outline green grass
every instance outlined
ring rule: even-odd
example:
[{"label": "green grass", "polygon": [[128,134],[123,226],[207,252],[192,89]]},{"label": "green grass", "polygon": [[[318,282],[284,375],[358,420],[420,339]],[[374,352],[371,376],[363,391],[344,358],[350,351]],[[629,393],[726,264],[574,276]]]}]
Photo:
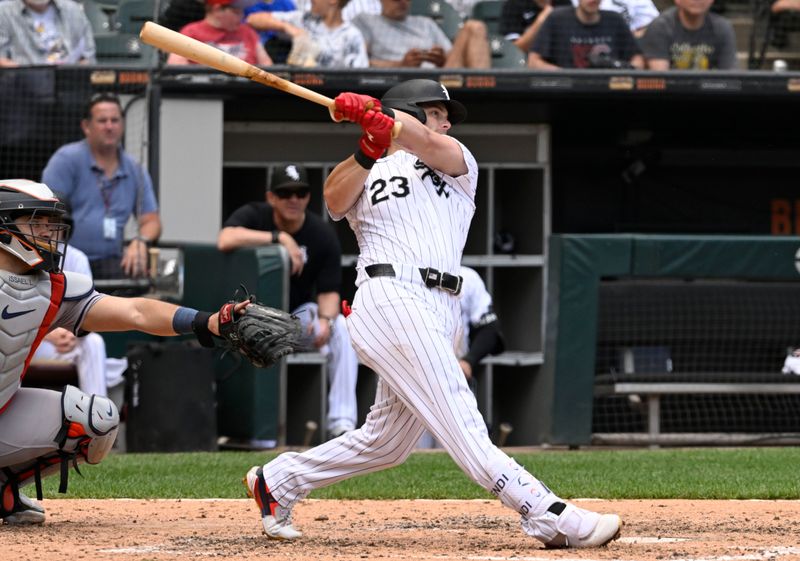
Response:
[{"label": "green grass", "polygon": [[[777,448],[718,449],[612,450],[551,451],[513,455],[517,460],[564,498],[583,497],[641,499],[672,498],[703,499],[800,499],[800,479],[796,473],[800,464],[800,448]],[[264,463],[274,457],[276,453],[250,452],[221,452],[217,453],[154,454],[112,454],[99,466],[81,466],[84,478],[71,471],[67,496],[57,494],[58,476],[50,477],[43,482],[47,498],[241,498],[245,497],[241,479],[250,466]],[[490,498],[488,493],[470,481],[445,453],[415,453],[402,466],[345,481],[313,493],[310,497],[340,499],[457,498],[461,499]]]}]

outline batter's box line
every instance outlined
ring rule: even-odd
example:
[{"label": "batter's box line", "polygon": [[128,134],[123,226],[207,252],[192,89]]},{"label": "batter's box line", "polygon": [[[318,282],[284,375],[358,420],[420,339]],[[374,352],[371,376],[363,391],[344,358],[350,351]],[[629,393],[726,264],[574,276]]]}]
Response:
[{"label": "batter's box line", "polygon": [[[739,555],[727,555],[704,557],[695,557],[670,559],[670,561],[761,561],[771,559],[775,559],[786,556],[800,554],[800,548],[788,546],[764,549],[757,552]],[[469,556],[465,558],[471,561],[553,561],[553,557],[509,556]],[[570,558],[558,557],[558,561],[601,561],[600,559],[593,559],[585,557],[577,558]],[[638,538],[636,537],[625,537],[616,542],[631,543]],[[650,538],[656,540],[661,540],[663,544],[670,538]],[[678,541],[687,541],[687,538],[671,538]],[[454,557],[444,556],[440,559],[457,559]]]}]

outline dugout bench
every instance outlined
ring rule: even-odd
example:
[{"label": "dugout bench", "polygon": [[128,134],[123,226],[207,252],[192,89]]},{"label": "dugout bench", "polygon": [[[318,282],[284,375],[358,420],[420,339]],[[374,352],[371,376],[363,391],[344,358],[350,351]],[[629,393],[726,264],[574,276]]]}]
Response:
[{"label": "dugout bench", "polygon": [[[652,448],[664,444],[684,443],[689,440],[695,443],[709,442],[713,443],[723,439],[727,443],[733,443],[737,440],[749,440],[747,435],[735,436],[731,434],[719,435],[712,434],[694,433],[690,436],[685,434],[661,434],[661,397],[672,395],[781,395],[800,394],[800,377],[792,375],[777,375],[769,373],[649,373],[645,374],[623,375],[610,374],[596,376],[594,391],[595,397],[610,396],[627,396],[641,399],[646,410],[647,424],[647,432],[634,440],[638,444],[649,444]],[[612,443],[616,436],[596,433],[593,438],[599,443]],[[625,439],[631,441],[630,437]]]},{"label": "dugout bench", "polygon": [[[286,443],[290,445],[306,444],[306,421],[316,422],[319,430],[313,434],[309,444],[318,444],[323,441],[327,432],[327,423],[328,375],[326,358],[318,352],[303,352],[287,356],[285,362],[287,369],[287,404],[286,431]],[[476,396],[482,414],[491,427],[495,427],[507,419],[503,418],[497,413],[498,405],[494,390],[494,375],[496,369],[522,367],[541,364],[543,359],[542,354],[516,351],[508,351],[500,354],[486,357],[481,361],[481,368],[475,374],[478,381]],[[357,386],[358,416],[357,427],[363,423],[374,401],[378,378],[372,370],[360,364]]]}]

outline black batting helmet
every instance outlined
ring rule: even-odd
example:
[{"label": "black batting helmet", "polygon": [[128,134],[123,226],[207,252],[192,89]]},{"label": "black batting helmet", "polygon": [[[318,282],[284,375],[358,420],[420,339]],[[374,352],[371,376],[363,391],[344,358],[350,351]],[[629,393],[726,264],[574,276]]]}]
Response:
[{"label": "black batting helmet", "polygon": [[420,104],[431,102],[442,102],[448,110],[448,119],[453,126],[463,121],[467,115],[466,108],[459,101],[451,100],[447,90],[444,85],[436,81],[428,79],[413,79],[401,83],[389,89],[381,99],[381,105],[409,113],[425,124],[426,120],[426,115]]}]

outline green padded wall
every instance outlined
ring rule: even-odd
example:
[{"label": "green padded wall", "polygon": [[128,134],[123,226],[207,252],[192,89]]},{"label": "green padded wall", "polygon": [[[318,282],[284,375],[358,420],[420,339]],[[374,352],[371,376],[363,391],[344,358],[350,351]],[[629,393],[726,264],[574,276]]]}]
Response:
[{"label": "green padded wall", "polygon": [[[228,253],[220,252],[215,246],[203,244],[184,245],[184,290],[183,305],[210,311],[216,310],[225,302],[233,298],[234,293],[241,283],[264,304],[285,310],[288,305],[288,281],[286,277],[285,252],[274,246],[241,249]],[[217,374],[218,422],[218,434],[245,441],[268,442],[283,442],[285,428],[281,426],[280,364],[266,369],[256,368],[237,354],[228,353],[217,360],[215,370]]]},{"label": "green padded wall", "polygon": [[800,280],[800,237],[739,236],[705,236],[627,235],[552,235],[549,241],[547,315],[544,364],[536,398],[538,431],[543,441],[555,444],[579,445],[590,444],[591,436],[598,288],[602,277],[680,277],[749,279]]}]

